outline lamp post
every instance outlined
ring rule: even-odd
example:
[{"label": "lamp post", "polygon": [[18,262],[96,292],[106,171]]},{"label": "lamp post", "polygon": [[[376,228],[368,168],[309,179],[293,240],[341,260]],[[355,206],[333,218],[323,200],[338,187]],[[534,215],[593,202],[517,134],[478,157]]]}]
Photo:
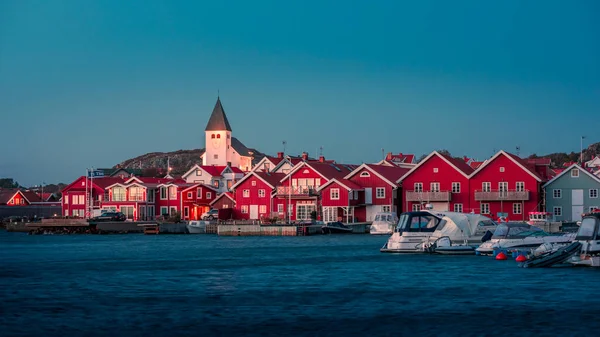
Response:
[{"label": "lamp post", "polygon": [[584,163],[583,162],[583,139],[585,139],[585,136],[581,136],[580,154],[580,163],[583,168]]}]

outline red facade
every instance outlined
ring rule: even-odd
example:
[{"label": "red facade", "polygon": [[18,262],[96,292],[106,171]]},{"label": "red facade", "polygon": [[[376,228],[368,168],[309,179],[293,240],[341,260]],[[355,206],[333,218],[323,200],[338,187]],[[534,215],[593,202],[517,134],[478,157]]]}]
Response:
[{"label": "red facade", "polygon": [[185,220],[201,220],[201,216],[210,209],[211,202],[216,199],[218,191],[217,189],[211,186],[199,184],[195,184],[182,190],[181,195],[182,204],[181,207],[181,217]]},{"label": "red facade", "polygon": [[216,209],[234,209],[235,207],[234,195],[230,192],[225,192],[221,194],[220,194],[216,199],[211,202],[211,208]]},{"label": "red facade", "polygon": [[247,219],[256,220],[265,219],[273,217],[273,212],[277,212],[277,207],[274,202],[272,194],[278,182],[284,175],[279,173],[259,172],[251,172],[236,184],[234,188],[236,216],[241,219]]},{"label": "red facade", "polygon": [[536,171],[535,166],[527,163],[515,156],[501,151],[477,170],[470,178],[470,204],[476,213],[488,214],[491,218],[496,218],[499,213],[508,213],[508,220],[527,220],[529,212],[540,211],[541,189],[543,179]]},{"label": "red facade", "polygon": [[403,195],[402,211],[410,211],[422,209],[429,204],[433,209],[443,211],[449,211],[470,212],[473,207],[470,202],[470,188],[468,175],[473,172],[473,169],[461,160],[447,157],[434,151],[401,179]]}]

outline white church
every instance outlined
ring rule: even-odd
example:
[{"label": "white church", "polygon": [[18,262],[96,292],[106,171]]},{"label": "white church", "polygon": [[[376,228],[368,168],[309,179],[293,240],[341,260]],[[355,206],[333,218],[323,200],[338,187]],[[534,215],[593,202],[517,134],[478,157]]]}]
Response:
[{"label": "white church", "polygon": [[219,97],[217,101],[205,129],[205,151],[201,156],[203,166],[228,166],[232,168],[238,168],[244,172],[248,172],[252,170],[252,165],[253,153],[241,142],[236,138],[232,136],[232,130],[226,115]]}]

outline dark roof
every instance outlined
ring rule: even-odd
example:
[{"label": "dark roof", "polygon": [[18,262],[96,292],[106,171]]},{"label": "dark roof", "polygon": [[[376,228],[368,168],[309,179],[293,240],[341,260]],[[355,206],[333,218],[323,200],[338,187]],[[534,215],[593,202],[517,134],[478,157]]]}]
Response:
[{"label": "dark roof", "polygon": [[455,158],[447,155],[437,153],[443,157],[453,165],[459,170],[463,172],[464,174],[469,175],[475,170],[464,161],[465,160]]},{"label": "dark roof", "polygon": [[220,98],[218,98],[209,120],[205,129],[205,131],[232,131],[232,130],[225,113],[221,103]]},{"label": "dark roof", "polygon": [[235,137],[231,137],[231,145],[234,149],[240,156],[244,156],[248,157],[251,156],[251,155],[248,148],[236,138]]}]

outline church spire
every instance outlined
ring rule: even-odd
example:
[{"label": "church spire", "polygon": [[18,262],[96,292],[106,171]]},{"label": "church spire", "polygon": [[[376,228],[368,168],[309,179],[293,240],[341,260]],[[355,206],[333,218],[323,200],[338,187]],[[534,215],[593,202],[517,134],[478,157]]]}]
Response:
[{"label": "church spire", "polygon": [[218,98],[207,125],[204,131],[232,131],[231,127],[229,123],[219,97]]}]

